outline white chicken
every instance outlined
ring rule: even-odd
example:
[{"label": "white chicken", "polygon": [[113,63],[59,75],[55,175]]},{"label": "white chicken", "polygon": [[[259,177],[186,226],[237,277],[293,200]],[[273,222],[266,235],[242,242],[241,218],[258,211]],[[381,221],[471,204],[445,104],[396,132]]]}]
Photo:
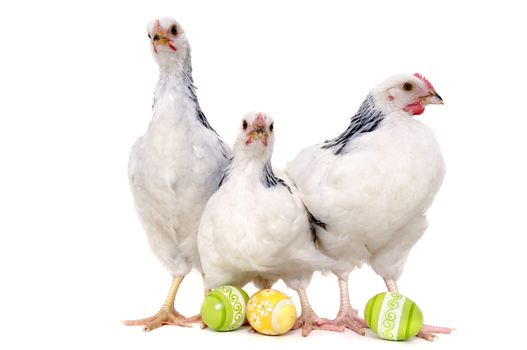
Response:
[{"label": "white chicken", "polygon": [[[445,167],[439,147],[431,130],[413,117],[423,113],[426,105],[444,103],[430,83],[420,74],[407,74],[391,77],[369,93],[356,114],[352,117],[348,128],[338,137],[304,149],[287,165],[286,172],[295,184],[301,198],[310,212],[320,221],[316,228],[320,249],[330,257],[346,265],[345,269],[335,272],[339,279],[341,300],[339,312],[332,324],[349,328],[361,334],[365,323],[350,306],[348,287],[348,275],[355,267],[368,263],[385,281],[389,291],[397,291],[396,283],[402,272],[408,253],[424,232],[427,226],[425,214],[442,183]],[[426,326],[419,335],[430,340],[434,337],[433,333],[450,332],[445,328]]]},{"label": "white chicken", "polygon": [[271,163],[271,159],[275,135],[273,121],[268,115],[261,113],[248,113],[243,119],[233,150],[233,158],[218,191],[211,196],[203,213],[198,234],[198,245],[207,287],[212,288],[227,284],[243,286],[252,280],[258,288],[270,288],[277,279],[283,279],[287,286],[298,291],[303,311],[297,322],[296,327],[302,327],[304,337],[313,329],[343,330],[343,328],[328,324],[320,325],[320,320],[311,308],[306,295],[306,289],[315,270],[333,267],[334,262],[316,249],[313,239],[310,219],[303,204],[286,178],[276,176]]},{"label": "white chicken", "polygon": [[228,161],[230,151],[211,127],[200,108],[193,85],[190,48],[184,31],[180,24],[169,18],[161,18],[151,22],[147,27],[154,58],[159,65],[160,73],[154,96],[153,116],[147,132],[137,140],[131,151],[129,162],[129,180],[139,217],[146,232],[151,249],[173,276],[172,286],[164,304],[156,315],[144,319],[122,322],[127,325],[143,325],[146,332],[166,324],[188,326],[190,322],[198,321],[199,317],[188,319],[177,312],[173,305],[178,288],[184,277],[194,267],[201,271],[196,239],[199,221],[207,200],[216,189]]}]

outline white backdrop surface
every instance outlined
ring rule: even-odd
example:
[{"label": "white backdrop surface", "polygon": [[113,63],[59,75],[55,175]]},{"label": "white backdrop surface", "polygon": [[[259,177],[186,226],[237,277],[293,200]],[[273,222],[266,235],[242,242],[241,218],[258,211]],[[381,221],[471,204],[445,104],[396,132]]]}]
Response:
[{"label": "white backdrop surface", "polygon": [[[108,2],[11,1],[0,4],[0,251],[0,349],[24,349],[40,347],[63,349],[111,348],[128,349],[229,347],[257,349],[316,348],[457,348],[479,345],[513,345],[523,343],[525,259],[526,159],[527,146],[525,12],[522,2],[390,1],[353,2],[335,1],[188,1]],[[126,171],[129,149],[148,126],[157,68],[151,56],[145,27],[148,21],[159,16],[173,16],[183,25],[192,46],[194,76],[201,105],[209,120],[226,142],[232,143],[241,115],[250,110],[265,110],[274,117],[277,134],[274,164],[280,168],[304,146],[333,137],[343,130],[369,90],[391,74],[420,72],[429,78],[445,101],[445,106],[432,106],[419,118],[434,130],[447,162],[447,177],[429,213],[430,228],[412,251],[399,284],[401,291],[420,305],[427,323],[458,328],[452,335],[442,335],[432,344],[417,338],[400,344],[377,340],[373,334],[314,332],[305,340],[297,331],[278,338],[249,334],[245,328],[228,334],[166,326],[145,335],[139,327],[123,327],[119,320],[147,316],[156,312],[168,289],[171,278],[151,253],[133,207]],[[338,309],[338,290],[335,277],[316,275],[309,290],[313,306],[320,316],[333,317]],[[368,299],[384,289],[383,281],[366,266],[350,275],[351,301],[361,312]],[[201,277],[194,272],[183,283],[175,305],[188,316],[197,312],[201,301]],[[276,287],[292,296],[298,305],[297,296],[280,282]]]}]

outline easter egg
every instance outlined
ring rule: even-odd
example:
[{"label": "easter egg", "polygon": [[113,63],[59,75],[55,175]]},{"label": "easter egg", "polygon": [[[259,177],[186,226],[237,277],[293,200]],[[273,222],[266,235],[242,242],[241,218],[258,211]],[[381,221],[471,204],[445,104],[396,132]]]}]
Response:
[{"label": "easter egg", "polygon": [[421,329],[423,325],[423,316],[421,311],[417,305],[410,299],[398,293],[385,292],[378,294],[369,300],[364,311],[365,319],[370,329],[383,339],[392,340],[406,340],[416,335]]},{"label": "easter egg", "polygon": [[254,294],[249,300],[247,307],[247,318],[252,328],[260,333],[268,335],[280,335],[289,331],[295,324],[297,317],[296,309],[294,303],[284,294],[278,291],[271,289],[264,289]]},{"label": "easter egg", "polygon": [[246,292],[240,288],[232,286],[222,286],[211,291],[205,298],[201,307],[201,314],[203,322],[212,329],[218,331],[229,331],[234,330],[242,326],[246,318],[246,306],[249,298]]}]

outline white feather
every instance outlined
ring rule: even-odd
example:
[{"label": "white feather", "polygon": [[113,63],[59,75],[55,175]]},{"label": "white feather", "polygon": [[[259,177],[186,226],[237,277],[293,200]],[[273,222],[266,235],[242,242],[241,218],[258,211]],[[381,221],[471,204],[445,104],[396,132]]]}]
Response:
[{"label": "white feather", "polygon": [[[133,193],[137,211],[147,235],[149,243],[154,253],[170,272],[174,276],[184,276],[194,267],[201,269],[196,240],[198,226],[202,211],[208,198],[217,189],[220,177],[228,161],[224,153],[228,153],[213,130],[204,126],[198,118],[198,105],[189,95],[189,67],[185,67],[184,62],[190,63],[188,44],[181,31],[177,42],[179,50],[177,58],[166,59],[168,55],[176,56],[166,50],[156,55],[156,59],[160,64],[160,79],[156,88],[154,110],[152,120],[146,133],[138,139],[132,149],[129,160],[129,182]],[[160,62],[172,62],[169,66]]]},{"label": "white feather", "polygon": [[328,255],[347,265],[345,270],[349,271],[365,262],[370,264],[376,272],[384,278],[397,280],[401,273],[409,251],[425,231],[427,225],[425,214],[442,182],[445,168],[439,147],[431,130],[406,112],[392,110],[382,105],[378,106],[387,112],[380,126],[374,131],[360,134],[347,144],[343,154],[337,155],[330,149],[322,148],[323,144],[314,145],[303,150],[287,167],[286,171],[296,184],[302,200],[313,215],[326,224],[327,231],[320,228],[318,236],[321,249]]},{"label": "white feather", "polygon": [[[265,165],[270,159],[274,135],[272,135],[266,148],[260,145],[244,145],[243,131],[234,148],[234,157],[227,177],[218,191],[211,196],[204,211],[199,228],[198,243],[207,286],[213,288],[225,284],[244,285],[250,281],[266,281],[273,282],[281,278],[292,288],[305,288],[309,282],[314,270],[328,268],[333,262],[316,249],[311,234],[311,227],[305,207],[294,191],[290,192],[286,185],[281,183],[267,188],[262,181],[262,175]],[[271,120],[267,118],[269,125]]]}]

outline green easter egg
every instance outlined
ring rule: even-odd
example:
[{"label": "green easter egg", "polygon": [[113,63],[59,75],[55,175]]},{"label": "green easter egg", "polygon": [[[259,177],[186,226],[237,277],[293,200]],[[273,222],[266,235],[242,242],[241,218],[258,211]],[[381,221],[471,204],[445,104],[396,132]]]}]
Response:
[{"label": "green easter egg", "polygon": [[406,340],[416,335],[422,329],[423,323],[423,316],[421,310],[413,301],[398,293],[385,292],[376,295],[368,301],[364,311],[365,319],[370,329],[383,339],[392,340]]},{"label": "green easter egg", "polygon": [[222,286],[211,291],[205,298],[201,307],[201,314],[203,321],[208,327],[217,331],[229,331],[234,330],[242,326],[245,321],[246,315],[246,305],[249,298],[246,292],[240,288],[232,286]]}]

